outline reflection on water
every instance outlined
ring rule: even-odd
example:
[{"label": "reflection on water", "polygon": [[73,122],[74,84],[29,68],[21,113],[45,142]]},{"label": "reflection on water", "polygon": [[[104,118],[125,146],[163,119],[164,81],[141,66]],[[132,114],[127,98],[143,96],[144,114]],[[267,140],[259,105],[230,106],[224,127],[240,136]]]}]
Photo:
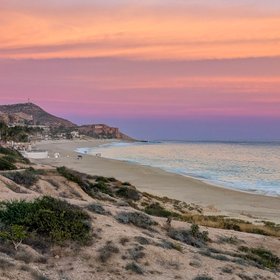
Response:
[{"label": "reflection on water", "polygon": [[161,168],[173,172],[200,178],[222,186],[224,186],[274,195],[280,195],[280,143],[265,144],[233,143],[201,143],[181,142],[177,143],[173,142],[163,142],[152,144],[144,143],[128,144],[118,143],[101,147],[90,151],[92,153],[102,153],[103,157],[129,161]]}]

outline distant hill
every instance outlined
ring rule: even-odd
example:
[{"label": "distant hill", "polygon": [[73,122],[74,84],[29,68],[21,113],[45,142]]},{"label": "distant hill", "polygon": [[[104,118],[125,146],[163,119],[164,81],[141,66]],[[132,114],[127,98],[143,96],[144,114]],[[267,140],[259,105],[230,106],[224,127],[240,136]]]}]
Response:
[{"label": "distant hill", "polygon": [[132,138],[120,132],[119,128],[111,127],[104,124],[95,124],[91,125],[83,125],[78,127],[79,132],[86,135],[93,137],[93,138],[106,139],[110,138],[128,140],[132,140]]},{"label": "distant hill", "polygon": [[9,119],[24,119],[28,122],[32,121],[34,125],[35,124],[45,125],[47,126],[56,127],[60,126],[67,127],[76,127],[77,125],[69,121],[62,118],[60,118],[48,113],[45,111],[40,107],[35,104],[31,103],[19,103],[21,104],[5,105],[0,105],[0,112],[7,114]]},{"label": "distant hill", "polygon": [[117,128],[111,127],[105,124],[95,124],[85,125],[79,126],[65,119],[50,114],[37,105],[32,103],[19,103],[21,104],[4,105],[0,105],[0,121],[1,121],[7,124],[26,124],[43,125],[58,129],[60,128],[76,130],[83,134],[94,138],[103,139],[112,139],[133,140],[132,138],[124,134]]}]

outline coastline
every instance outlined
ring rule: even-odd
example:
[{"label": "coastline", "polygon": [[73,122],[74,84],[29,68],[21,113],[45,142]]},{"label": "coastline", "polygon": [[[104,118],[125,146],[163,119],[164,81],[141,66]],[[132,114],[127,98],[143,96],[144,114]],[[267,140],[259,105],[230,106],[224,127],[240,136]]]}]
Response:
[{"label": "coastline", "polygon": [[[36,147],[42,149],[48,150],[51,156],[49,159],[37,160],[33,162],[54,166],[65,166],[88,174],[113,177],[123,181],[128,181],[137,187],[140,191],[149,193],[159,196],[164,196],[183,201],[200,205],[204,208],[204,213],[211,215],[225,215],[234,218],[253,221],[260,220],[267,220],[280,223],[280,198],[236,190],[220,186],[210,184],[200,179],[168,172],[161,169],[129,162],[97,157],[90,155],[84,155],[82,160],[77,160],[77,153],[74,149],[81,148],[93,148],[103,144],[111,143],[113,140],[103,140],[89,139],[91,140],[63,141],[46,141],[37,143]],[[52,157],[54,152],[59,152],[61,157],[57,159]]]}]

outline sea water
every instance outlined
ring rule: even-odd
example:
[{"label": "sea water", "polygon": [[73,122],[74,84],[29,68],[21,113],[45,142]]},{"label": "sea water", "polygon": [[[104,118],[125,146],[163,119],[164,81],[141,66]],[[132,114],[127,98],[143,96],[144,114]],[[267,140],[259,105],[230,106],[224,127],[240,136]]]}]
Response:
[{"label": "sea water", "polygon": [[160,168],[167,171],[197,178],[216,185],[241,190],[275,196],[280,196],[280,142],[261,143],[241,142],[181,142],[161,141],[163,142],[137,143],[122,143],[118,142],[105,145],[92,149],[80,149],[79,152],[85,152],[91,154],[101,153],[102,157],[131,162]]}]

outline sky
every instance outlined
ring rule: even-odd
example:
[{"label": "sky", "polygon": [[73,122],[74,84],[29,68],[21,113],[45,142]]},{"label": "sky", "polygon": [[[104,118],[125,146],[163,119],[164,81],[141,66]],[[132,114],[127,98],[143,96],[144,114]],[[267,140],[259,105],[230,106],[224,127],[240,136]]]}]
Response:
[{"label": "sky", "polygon": [[237,0],[233,1],[223,0],[108,0],[104,1],[90,0],[24,0],[0,0],[0,104],[26,102],[28,98],[48,111],[59,116],[67,118],[79,124],[92,123],[104,123],[120,127],[122,131],[134,137],[142,139],[231,140],[280,140],[280,0]]}]

